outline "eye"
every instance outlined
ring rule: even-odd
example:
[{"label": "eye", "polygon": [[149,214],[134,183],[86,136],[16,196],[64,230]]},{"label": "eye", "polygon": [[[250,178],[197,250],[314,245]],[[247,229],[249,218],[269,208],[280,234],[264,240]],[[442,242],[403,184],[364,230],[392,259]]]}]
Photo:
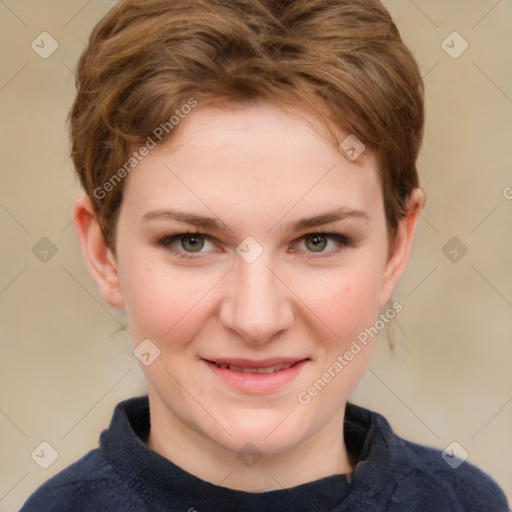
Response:
[{"label": "eye", "polygon": [[302,237],[299,241],[297,245],[298,250],[304,251],[308,253],[327,254],[331,254],[337,252],[339,249],[350,245],[349,240],[343,235],[335,233],[311,233]]},{"label": "eye", "polygon": [[205,241],[204,237],[195,235],[185,236],[180,239],[180,244],[183,249],[188,252],[200,252],[203,247],[204,247]]},{"label": "eye", "polygon": [[169,234],[162,238],[157,242],[159,246],[162,246],[181,257],[194,257],[193,254],[203,254],[210,251],[214,246],[213,242],[205,235],[199,232],[195,233],[188,232],[184,233]]},{"label": "eye", "polygon": [[[199,232],[169,233],[157,241],[157,245],[163,247],[181,258],[191,258],[198,257],[212,251],[216,246],[209,236]],[[299,238],[295,245],[295,250],[305,253],[309,258],[330,256],[335,254],[344,247],[350,246],[350,240],[343,235],[335,233],[328,233],[318,232],[316,233],[310,233]]]},{"label": "eye", "polygon": [[312,252],[322,252],[328,244],[329,240],[327,236],[320,234],[313,234],[311,235],[307,235],[304,239],[305,246]]}]

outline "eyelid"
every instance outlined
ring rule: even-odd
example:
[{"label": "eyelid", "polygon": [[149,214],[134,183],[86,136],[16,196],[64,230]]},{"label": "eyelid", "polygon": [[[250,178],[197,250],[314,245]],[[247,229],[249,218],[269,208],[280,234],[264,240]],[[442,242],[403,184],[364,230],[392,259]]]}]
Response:
[{"label": "eyelid", "polygon": [[310,252],[312,251],[299,251],[305,254],[306,259],[314,259],[327,258],[333,255],[338,254],[341,249],[351,246],[352,244],[351,240],[346,236],[340,233],[336,233],[323,231],[313,231],[300,236],[292,244],[296,244],[305,239],[306,237],[311,236],[319,235],[324,236],[334,241],[339,246],[335,249],[330,251]]},{"label": "eyelid", "polygon": [[[175,248],[170,244],[183,238],[194,236],[202,237],[206,240],[212,241],[216,240],[214,237],[198,231],[184,231],[180,230],[172,233],[169,233],[157,240],[157,245],[166,249],[183,258],[197,258],[209,252],[189,252]],[[322,235],[334,241],[341,247],[327,252],[321,251],[316,253],[307,251],[297,251],[307,254],[306,259],[312,259],[326,257],[339,252],[342,248],[351,246],[351,240],[346,236],[339,233],[328,232],[319,230],[321,231],[311,231],[304,234],[294,240],[290,245],[295,245],[309,236]]]},{"label": "eyelid", "polygon": [[347,236],[340,233],[325,231],[320,230],[318,231],[312,231],[298,237],[294,242],[302,240],[309,236],[313,236],[317,235],[324,236],[331,239],[337,240],[343,243],[349,244],[350,240]]},{"label": "eyelid", "polygon": [[179,239],[189,237],[195,236],[199,236],[209,240],[214,239],[210,235],[197,231],[184,231],[180,230],[178,231],[169,233],[158,239],[157,244],[168,244]]},{"label": "eyelid", "polygon": [[215,239],[208,235],[198,231],[186,231],[180,230],[175,232],[167,234],[160,238],[156,242],[157,246],[162,247],[167,250],[178,256],[178,257],[191,259],[200,257],[206,253],[202,252],[189,252],[182,250],[177,249],[171,244],[174,242],[179,240],[183,238],[195,236],[201,237],[206,240],[211,241]]}]

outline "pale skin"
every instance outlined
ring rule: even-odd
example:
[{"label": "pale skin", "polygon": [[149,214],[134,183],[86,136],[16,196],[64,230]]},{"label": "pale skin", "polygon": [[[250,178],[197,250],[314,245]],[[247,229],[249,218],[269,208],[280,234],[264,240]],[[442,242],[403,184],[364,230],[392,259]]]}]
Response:
[{"label": "pale skin", "polygon": [[[134,347],[148,338],[160,349],[160,356],[143,369],[150,403],[151,428],[147,446],[200,479],[234,489],[255,492],[291,487],[331,475],[351,472],[343,436],[344,405],[368,364],[373,346],[373,339],[305,406],[296,397],[319,379],[365,327],[373,325],[405,268],[424,198],[421,188],[414,190],[394,241],[388,240],[382,192],[374,156],[368,149],[353,163],[299,115],[291,117],[278,108],[261,102],[234,108],[198,107],[182,121],[176,134],[152,150],[127,178],[116,234],[116,256],[105,244],[88,197],[77,198],[72,213],[81,251],[105,301],[116,308],[125,308]],[[217,377],[205,360],[227,357],[254,360],[291,356],[306,360],[293,380],[271,392],[250,392],[234,389]],[[221,226],[198,226],[169,217],[140,220],[150,211],[169,209],[221,221]],[[235,250],[250,235],[264,251],[251,263],[246,262]],[[249,441],[263,457],[255,466],[247,467],[236,454]],[[340,218],[314,225],[296,227],[292,223],[335,211]],[[178,239],[165,246],[157,243],[168,234],[199,231],[207,237]],[[347,237],[348,246],[326,235],[306,237],[316,233],[333,233]]]}]

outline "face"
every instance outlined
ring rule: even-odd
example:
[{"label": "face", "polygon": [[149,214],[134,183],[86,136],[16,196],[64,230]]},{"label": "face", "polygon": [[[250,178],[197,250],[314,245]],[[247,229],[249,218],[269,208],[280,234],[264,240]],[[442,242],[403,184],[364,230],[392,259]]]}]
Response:
[{"label": "face", "polygon": [[401,271],[402,259],[389,257],[383,199],[374,156],[368,149],[352,163],[300,115],[292,116],[269,104],[257,103],[245,106],[216,108],[200,106],[184,119],[174,137],[152,149],[127,178],[116,234],[119,299],[106,298],[111,304],[125,308],[134,345],[149,348],[151,364],[141,366],[147,379],[153,420],[174,426],[185,437],[236,452],[249,441],[265,454],[279,454],[308,442],[331,428],[339,434],[345,402],[364,371],[372,350],[373,338],[353,344],[365,329],[374,324]]}]

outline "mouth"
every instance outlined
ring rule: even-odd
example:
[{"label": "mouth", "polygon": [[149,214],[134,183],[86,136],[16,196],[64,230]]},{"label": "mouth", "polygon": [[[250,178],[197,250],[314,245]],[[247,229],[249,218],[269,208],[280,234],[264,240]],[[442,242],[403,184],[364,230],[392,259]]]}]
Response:
[{"label": "mouth", "polygon": [[222,369],[227,369],[233,371],[244,373],[248,373],[269,374],[288,369],[298,364],[304,360],[302,360],[291,363],[288,363],[272,365],[264,366],[241,366],[233,364],[223,363],[219,363],[215,361],[206,361]]},{"label": "mouth", "polygon": [[202,358],[203,361],[219,379],[229,386],[238,390],[252,394],[266,393],[275,391],[284,386],[292,381],[298,376],[302,369],[310,360],[309,358],[277,358],[262,360]]}]

